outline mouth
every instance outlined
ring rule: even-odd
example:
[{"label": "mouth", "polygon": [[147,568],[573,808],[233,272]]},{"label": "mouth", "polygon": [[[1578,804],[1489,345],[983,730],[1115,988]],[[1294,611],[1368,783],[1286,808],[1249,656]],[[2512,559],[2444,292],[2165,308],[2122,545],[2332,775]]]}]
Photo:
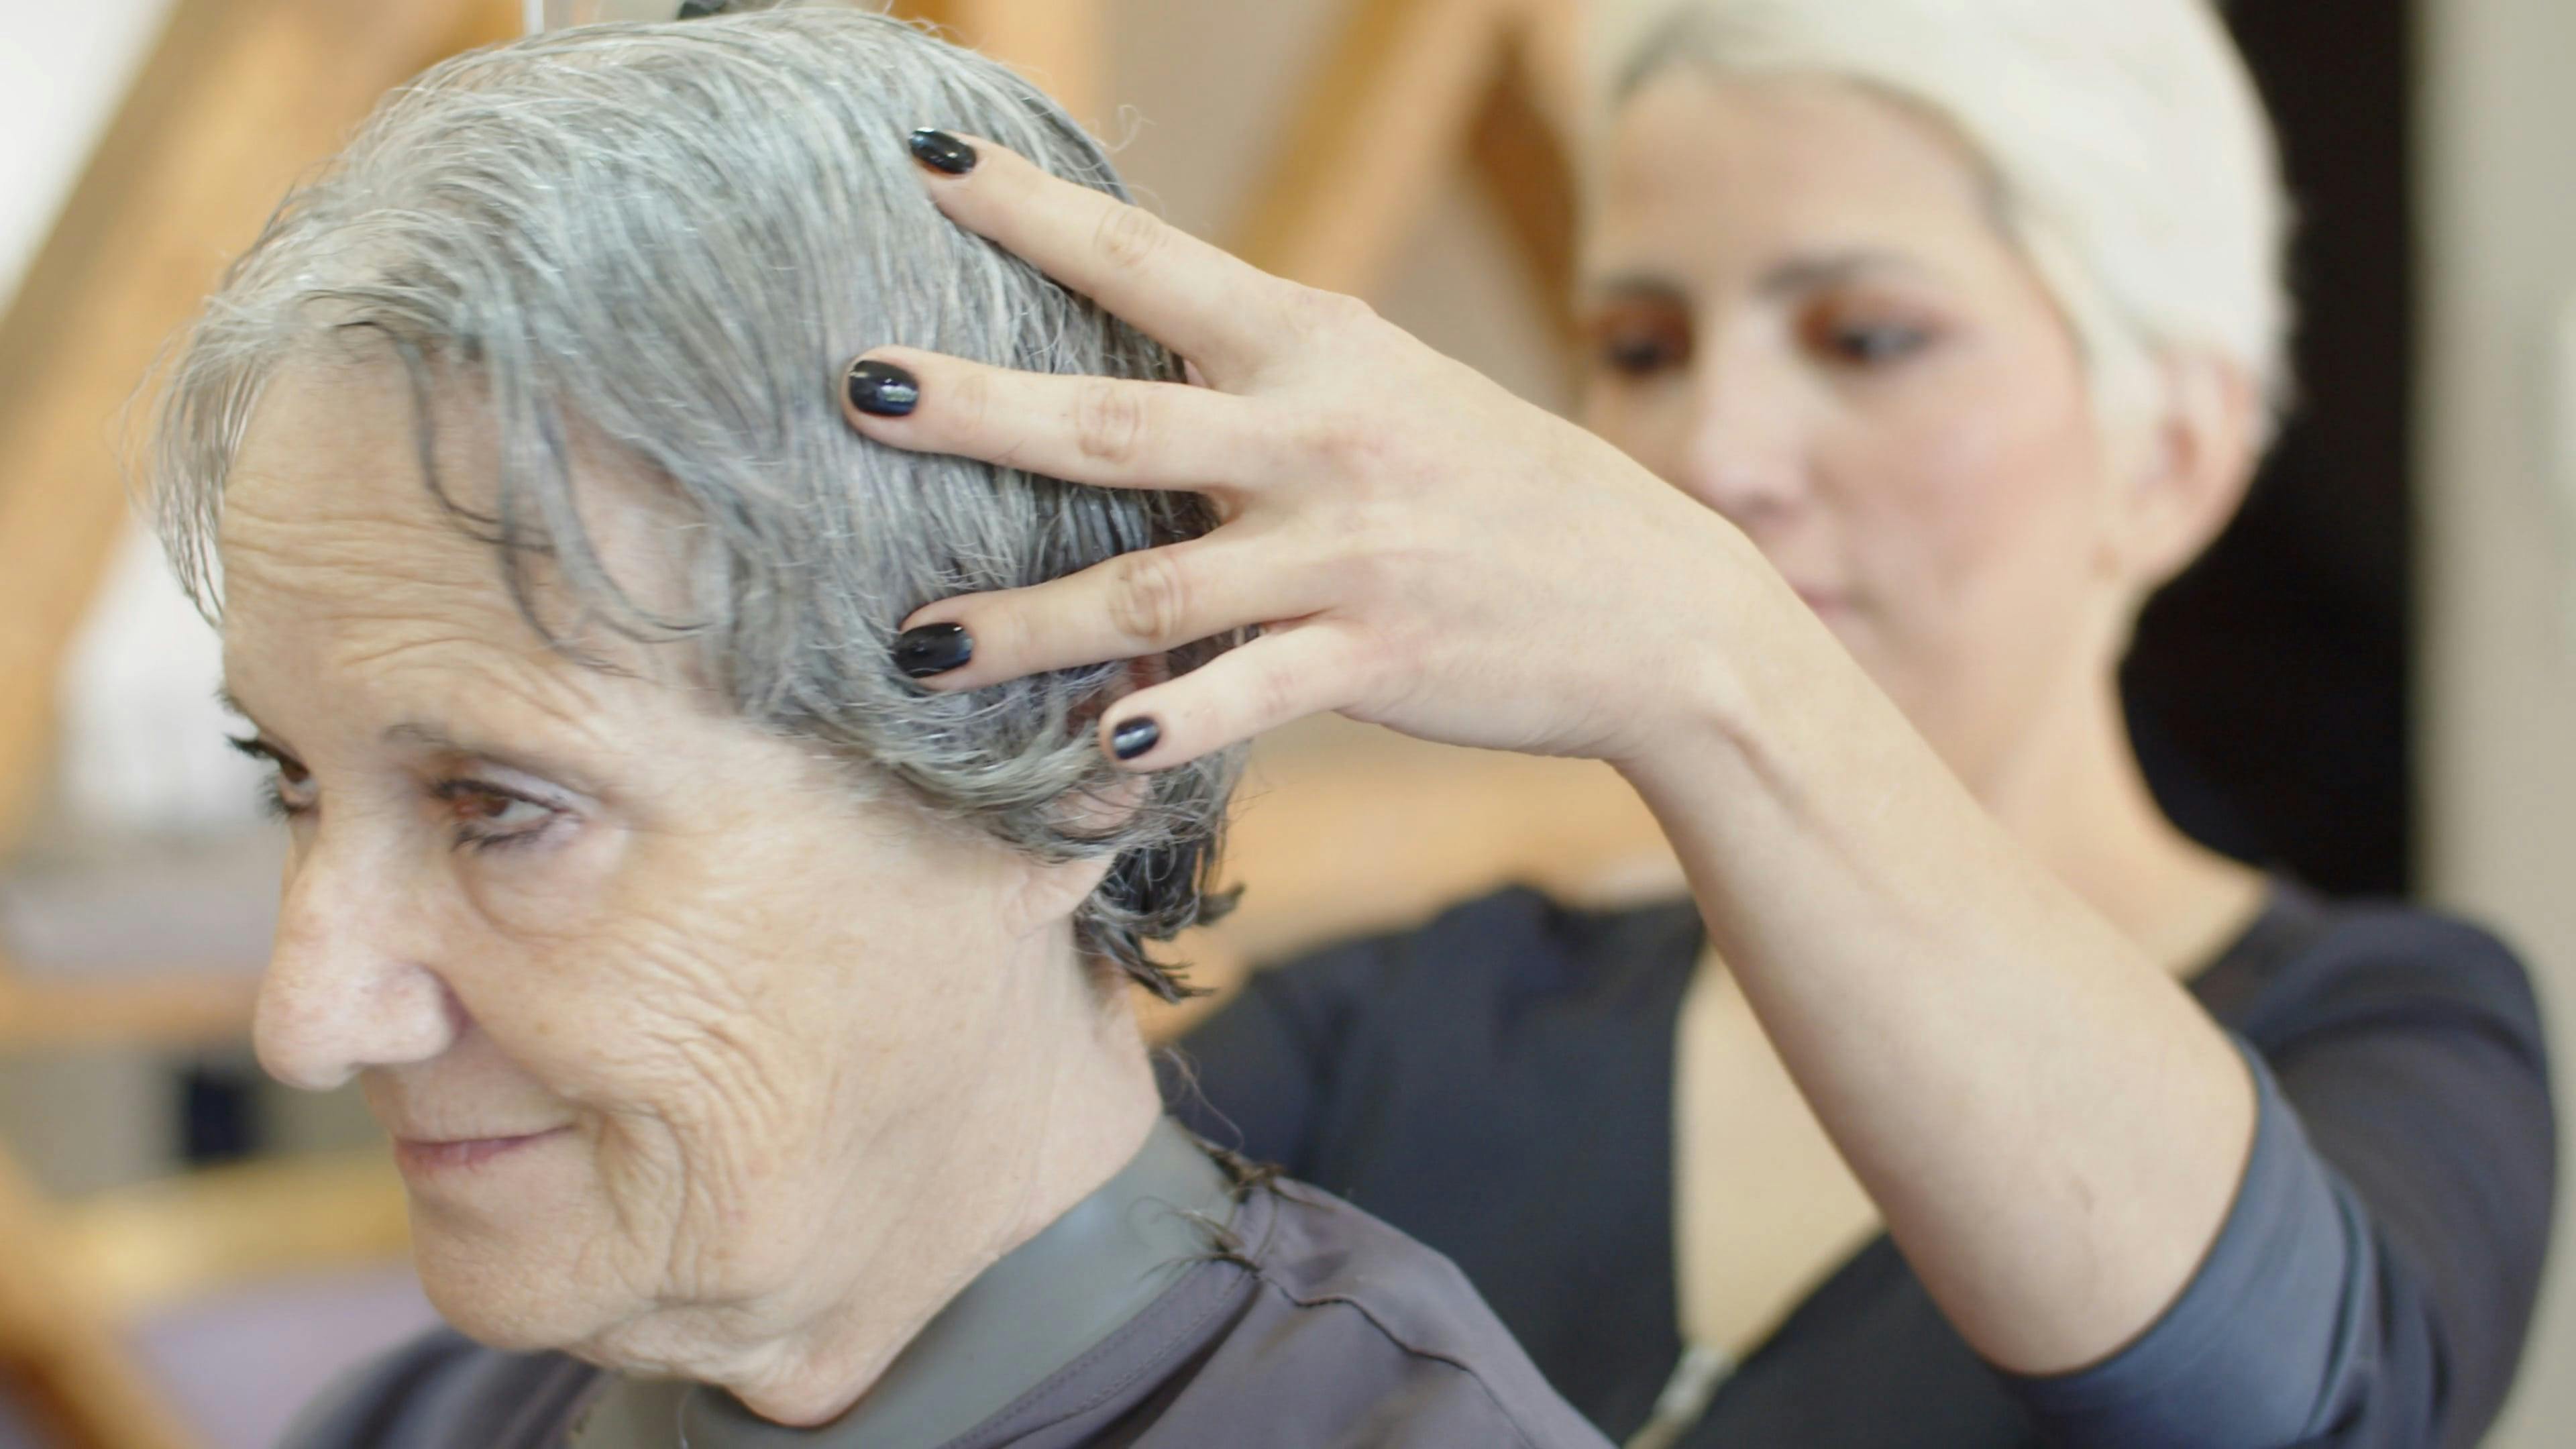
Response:
[{"label": "mouth", "polygon": [[429,1140],[396,1136],[393,1153],[398,1167],[407,1177],[421,1177],[453,1173],[481,1167],[572,1130],[568,1126],[520,1135]]}]

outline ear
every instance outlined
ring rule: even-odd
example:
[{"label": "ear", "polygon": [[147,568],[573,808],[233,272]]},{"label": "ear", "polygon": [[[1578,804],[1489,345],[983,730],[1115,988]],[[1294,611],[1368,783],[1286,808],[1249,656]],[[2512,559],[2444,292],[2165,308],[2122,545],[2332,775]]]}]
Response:
[{"label": "ear", "polygon": [[2211,352],[2173,354],[2159,361],[2157,405],[2116,507],[2115,549],[2123,573],[2143,596],[2182,572],[2207,549],[2237,513],[2259,460],[2263,410],[2259,387],[2244,368]]}]

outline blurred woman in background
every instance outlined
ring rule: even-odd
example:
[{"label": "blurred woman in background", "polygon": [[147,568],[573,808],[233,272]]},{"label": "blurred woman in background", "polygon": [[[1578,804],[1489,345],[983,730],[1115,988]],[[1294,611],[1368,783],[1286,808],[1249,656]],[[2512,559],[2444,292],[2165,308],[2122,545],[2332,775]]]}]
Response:
[{"label": "blurred woman in background", "polygon": [[1641,791],[1683,859],[1692,902],[1600,916],[1513,891],[1268,973],[1184,1042],[1173,1096],[1206,1135],[1350,1197],[1455,1257],[1575,1405],[1631,1444],[1774,1446],[2468,1444],[2502,1404],[2533,1301],[2554,1190],[2552,1117],[2538,1016],[2520,964],[2479,930],[2405,908],[2339,905],[2196,846],[2153,803],[2123,728],[2115,673],[2137,613],[2231,518],[2289,394],[2283,200],[2271,135],[2244,67],[2203,0],[1695,0],[1614,30],[1586,243],[1593,436],[1542,414],[1343,300],[1292,286],[966,138],[925,143],[942,209],[1175,345],[1207,388],[1042,379],[893,347],[865,356],[848,378],[852,424],[882,442],[997,459],[1105,486],[1206,490],[1228,520],[1207,537],[1030,589],[945,601],[912,617],[897,656],[933,690],[978,690],[1036,669],[1140,655],[1258,624],[1262,639],[1109,710],[1101,744],[1131,769],[1158,772],[1319,709],[1462,745],[1604,758]]}]

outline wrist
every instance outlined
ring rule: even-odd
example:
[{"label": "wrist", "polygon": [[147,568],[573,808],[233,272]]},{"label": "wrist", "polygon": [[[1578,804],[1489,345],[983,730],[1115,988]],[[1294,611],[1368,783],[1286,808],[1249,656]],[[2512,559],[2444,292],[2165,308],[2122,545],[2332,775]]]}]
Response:
[{"label": "wrist", "polygon": [[1655,665],[1644,704],[1616,748],[1604,758],[1653,804],[1660,792],[1713,780],[1723,767],[1757,754],[1767,719],[1774,717],[1783,679],[1802,652],[1838,644],[1799,637],[1822,629],[1787,587],[1739,536],[1752,566],[1722,572],[1712,588],[1696,590]]}]

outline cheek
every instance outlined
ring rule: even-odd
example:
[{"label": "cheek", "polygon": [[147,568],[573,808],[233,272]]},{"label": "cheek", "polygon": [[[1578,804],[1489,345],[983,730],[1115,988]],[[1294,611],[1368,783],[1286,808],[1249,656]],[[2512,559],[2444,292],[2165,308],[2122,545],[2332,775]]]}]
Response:
[{"label": "cheek", "polygon": [[858,852],[842,832],[803,830],[774,817],[766,824],[698,833],[606,832],[544,858],[490,865],[473,891],[490,948],[461,966],[460,994],[491,1036],[557,1094],[607,1113],[650,1119],[690,1133],[719,1132],[736,1140],[796,1138],[845,1127],[850,1107],[900,1098],[906,1062],[966,1033],[981,1000],[950,965],[979,957],[969,915],[940,908],[938,882],[915,879],[902,851]]},{"label": "cheek", "polygon": [[2084,397],[2071,387],[1997,384],[1941,390],[1915,400],[1868,440],[1865,456],[1830,472],[1852,480],[1838,506],[1856,567],[1890,629],[1915,634],[1966,632],[1982,636],[2016,612],[2055,617],[2079,607],[2097,548],[2098,496],[2101,463]]},{"label": "cheek", "polygon": [[1693,404],[1690,390],[1676,380],[1649,385],[1598,377],[1586,385],[1579,415],[1584,426],[1660,477],[1672,479],[1684,476],[1688,441],[1693,420]]}]

